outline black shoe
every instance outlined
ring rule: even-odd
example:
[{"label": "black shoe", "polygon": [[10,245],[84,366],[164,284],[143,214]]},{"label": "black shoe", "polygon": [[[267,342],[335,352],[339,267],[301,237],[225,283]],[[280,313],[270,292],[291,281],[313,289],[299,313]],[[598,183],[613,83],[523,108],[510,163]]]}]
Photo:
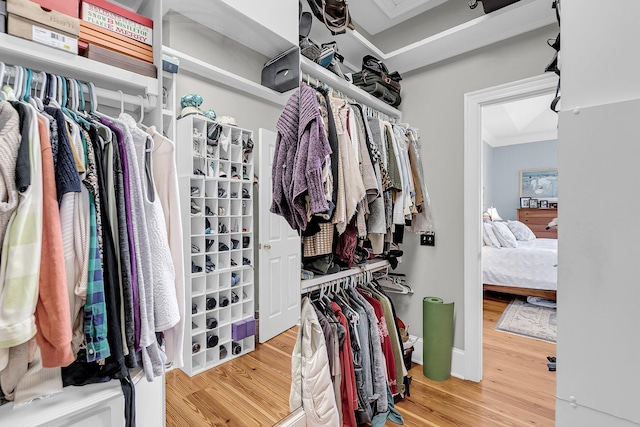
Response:
[{"label": "black shoe", "polygon": [[209,335],[207,338],[207,348],[211,348],[216,346],[218,344],[219,340],[217,335]]},{"label": "black shoe", "polygon": [[197,265],[192,261],[192,269],[191,267],[192,273],[197,273],[202,272],[202,267]]},{"label": "black shoe", "polygon": [[217,319],[215,317],[211,317],[206,319],[206,325],[207,329],[213,329],[217,327],[218,323]]},{"label": "black shoe", "polygon": [[237,355],[241,353],[242,349],[240,345],[236,342],[232,342],[232,353],[233,355]]},{"label": "black shoe", "polygon": [[206,300],[206,306],[207,310],[211,310],[215,308],[217,304],[216,299],[212,297],[208,297]]},{"label": "black shoe", "polygon": [[211,259],[207,254],[206,259],[206,272],[209,273],[215,270],[216,266],[215,265],[211,260]]}]

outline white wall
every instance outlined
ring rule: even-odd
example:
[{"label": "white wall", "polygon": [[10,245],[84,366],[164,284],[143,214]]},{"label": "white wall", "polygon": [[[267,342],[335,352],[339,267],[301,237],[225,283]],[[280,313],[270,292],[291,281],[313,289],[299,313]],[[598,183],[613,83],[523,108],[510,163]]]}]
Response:
[{"label": "white wall", "polygon": [[298,2],[295,0],[276,0],[278,2],[261,0],[262,1],[232,0],[221,0],[225,3],[272,31],[279,34],[284,38],[294,45],[298,45],[298,32],[296,26],[283,25],[283,22],[297,22],[298,18]]},{"label": "white wall", "polygon": [[[172,48],[256,82],[260,82],[260,74],[264,63],[268,58],[254,51],[175,12],[169,12],[164,18],[164,44]],[[238,92],[187,72],[180,72],[177,77],[176,90],[178,104],[181,96],[191,93],[196,93],[202,96],[204,100],[201,110],[213,109],[220,116],[231,116],[237,119],[240,127],[253,130],[256,136],[260,127],[273,130],[282,109],[281,107]]]},{"label": "white wall", "polygon": [[[640,29],[634,19],[640,16],[640,3],[634,0],[620,0],[604,14],[595,0],[562,0],[562,108],[559,131],[559,167],[562,171],[561,192],[563,202],[559,204],[558,331],[557,426],[619,426],[640,425],[639,385],[640,381],[640,337],[638,333],[640,292],[636,241],[640,234],[640,223],[636,220],[640,207],[636,174],[640,150],[640,84],[637,77],[640,73],[640,57],[629,50],[640,37]],[[585,200],[595,200],[586,208]]]},{"label": "white wall", "polygon": [[434,65],[405,75],[403,82],[403,102],[400,108],[403,113],[403,120],[420,129],[423,164],[432,203],[436,235],[436,247],[420,247],[417,236],[409,235],[405,236],[403,261],[398,271],[407,273],[409,282],[416,292],[413,296],[395,296],[394,300],[399,316],[410,325],[411,334],[422,336],[422,298],[431,294],[455,302],[455,320],[454,347],[464,350],[463,261],[463,184],[464,106],[463,97],[465,93],[541,74],[552,56],[552,50],[546,44],[546,40],[557,35],[557,26],[549,26]]}]

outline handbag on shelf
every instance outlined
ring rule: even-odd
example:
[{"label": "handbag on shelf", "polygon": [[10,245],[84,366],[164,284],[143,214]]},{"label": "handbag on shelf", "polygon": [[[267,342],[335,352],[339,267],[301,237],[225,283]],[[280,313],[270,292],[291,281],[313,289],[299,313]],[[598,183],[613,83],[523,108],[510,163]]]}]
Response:
[{"label": "handbag on shelf", "polygon": [[359,88],[370,94],[374,97],[379,99],[393,107],[398,107],[401,102],[401,97],[399,93],[393,92],[383,85],[379,83],[374,83],[366,85],[358,85]]},{"label": "handbag on shelf", "polygon": [[400,94],[401,88],[400,81],[403,79],[397,71],[390,73],[384,63],[371,55],[363,56],[362,71],[352,74],[352,80],[354,84],[375,97],[394,107],[400,106],[401,98]]},{"label": "handbag on shelf", "polygon": [[344,34],[347,28],[354,29],[350,14],[347,0],[308,0],[309,5],[314,15],[322,22],[323,22],[333,35]]},{"label": "handbag on shelf", "polygon": [[308,37],[312,27],[312,22],[313,18],[310,12],[301,12],[299,19],[299,38],[300,54],[315,62],[317,62],[321,54],[320,47]]}]

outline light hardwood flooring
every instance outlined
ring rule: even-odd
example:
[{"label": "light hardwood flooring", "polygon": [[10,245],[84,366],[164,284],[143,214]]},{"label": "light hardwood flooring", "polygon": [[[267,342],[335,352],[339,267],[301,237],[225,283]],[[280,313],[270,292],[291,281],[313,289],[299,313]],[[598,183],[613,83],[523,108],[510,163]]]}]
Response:
[{"label": "light hardwood flooring", "polygon": [[[554,344],[497,331],[493,329],[510,299],[493,293],[484,297],[484,378],[480,384],[453,378],[444,382],[431,381],[422,375],[422,365],[416,365],[409,371],[412,377],[411,396],[396,404],[404,419],[404,425],[410,427],[435,426],[553,426],[555,410],[555,372],[548,372],[546,356],[556,354]],[[256,351],[191,378],[179,370],[174,370],[166,375],[166,411],[167,427],[227,426],[248,427],[271,426],[288,414],[288,400],[290,381],[290,358],[297,332],[295,327],[264,344],[258,345]]]}]

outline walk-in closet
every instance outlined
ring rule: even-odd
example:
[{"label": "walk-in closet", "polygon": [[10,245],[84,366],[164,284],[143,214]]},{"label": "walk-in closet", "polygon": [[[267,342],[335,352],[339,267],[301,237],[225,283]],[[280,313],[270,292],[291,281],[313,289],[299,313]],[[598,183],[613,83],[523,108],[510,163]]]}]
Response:
[{"label": "walk-in closet", "polygon": [[605,5],[589,0],[61,0],[0,0],[0,426],[41,427],[92,425],[115,427],[253,426],[599,426],[628,427],[640,425],[636,386],[639,381],[636,301],[640,299],[632,241],[640,231],[631,218],[640,208],[634,193],[640,62],[632,53],[640,5],[630,0]]}]

